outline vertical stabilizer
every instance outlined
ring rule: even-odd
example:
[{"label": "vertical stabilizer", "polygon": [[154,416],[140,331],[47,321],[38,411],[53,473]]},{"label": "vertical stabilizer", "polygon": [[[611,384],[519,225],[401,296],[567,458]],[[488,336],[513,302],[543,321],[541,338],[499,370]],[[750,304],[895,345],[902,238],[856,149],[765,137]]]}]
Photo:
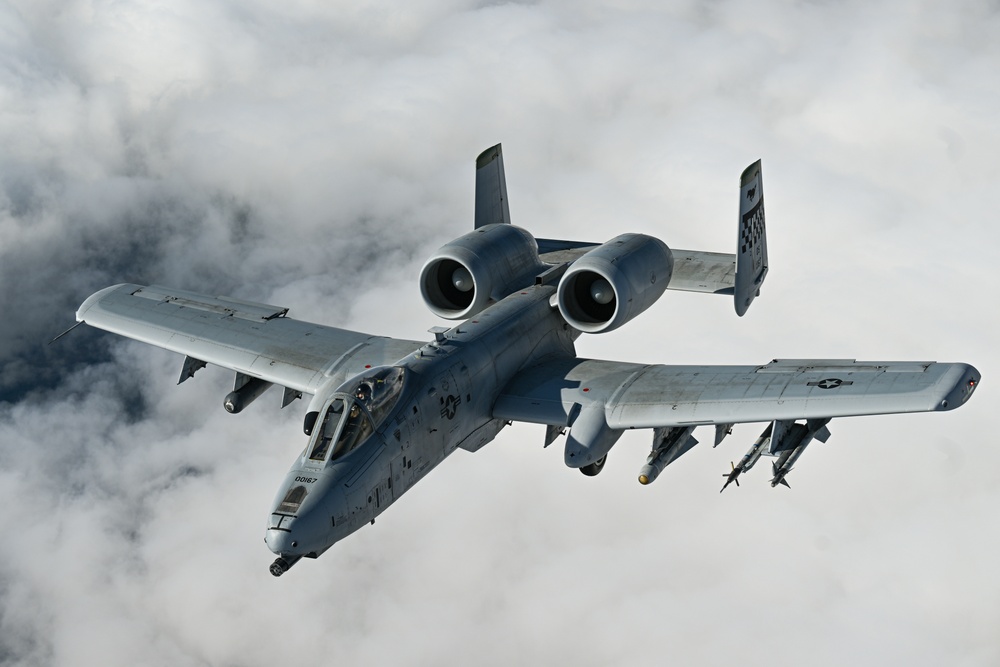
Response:
[{"label": "vertical stabilizer", "polygon": [[510,217],[508,205],[501,145],[497,144],[481,153],[476,160],[475,226],[479,228],[491,224],[510,224]]},{"label": "vertical stabilizer", "polygon": [[741,317],[747,311],[754,298],[759,295],[760,289],[768,270],[768,263],[765,228],[765,219],[761,167],[761,161],[759,160],[744,170],[740,179],[740,192],[739,225],[734,303],[737,314]]}]

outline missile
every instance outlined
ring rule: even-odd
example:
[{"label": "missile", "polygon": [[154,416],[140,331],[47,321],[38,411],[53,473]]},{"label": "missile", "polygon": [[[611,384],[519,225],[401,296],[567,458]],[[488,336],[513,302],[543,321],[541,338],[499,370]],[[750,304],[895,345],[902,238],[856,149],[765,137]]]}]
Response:
[{"label": "missile", "polygon": [[826,425],[831,419],[810,419],[805,424],[793,423],[786,432],[784,439],[788,441],[787,443],[779,443],[782,452],[772,466],[773,477],[771,481],[772,488],[780,484],[791,488],[785,478],[808,445],[815,439],[826,442],[830,436],[830,432]]},{"label": "missile", "polygon": [[734,482],[739,486],[738,479],[739,475],[751,469],[759,459],[771,437],[773,427],[773,423],[770,423],[761,435],[755,441],[741,460],[739,464],[735,465],[731,462],[731,472],[722,474],[727,480],[719,493],[721,493],[730,483]]},{"label": "missile", "polygon": [[738,477],[744,470],[742,468],[738,468],[731,462],[732,471],[729,473],[723,473],[723,476],[727,478],[727,480],[724,485],[720,491],[720,493],[725,490],[725,489],[730,483],[735,482],[737,486],[739,486]]},{"label": "missile", "polygon": [[770,442],[773,426],[773,421],[767,427],[755,441],[742,459],[738,467],[743,472],[749,471],[756,463],[764,452],[765,448]]},{"label": "missile", "polygon": [[[232,414],[236,414],[240,412],[248,405],[261,395],[265,391],[272,386],[272,383],[256,378],[252,378],[248,376],[243,376],[246,380],[243,384],[239,385],[235,390],[227,395],[224,400],[224,406],[227,411]],[[237,374],[237,383],[239,383],[241,374]]]},{"label": "missile", "polygon": [[693,447],[698,441],[691,435],[695,426],[688,427],[658,428],[654,430],[654,446],[647,458],[647,462],[640,470],[638,478],[640,484],[647,485],[654,481],[666,466]]},{"label": "missile", "polygon": [[[794,464],[814,437],[812,435],[806,434],[798,445],[792,449],[785,452],[776,461],[772,463],[772,471],[773,477],[771,481],[772,488],[780,484],[790,488],[790,486],[784,477],[792,470]],[[806,427],[802,427],[803,432]],[[794,426],[803,426],[797,424]]]},{"label": "missile", "polygon": [[780,484],[784,485],[787,488],[791,488],[785,477],[792,467],[779,467],[776,461],[772,465],[773,478],[771,481],[771,486],[772,488]]}]

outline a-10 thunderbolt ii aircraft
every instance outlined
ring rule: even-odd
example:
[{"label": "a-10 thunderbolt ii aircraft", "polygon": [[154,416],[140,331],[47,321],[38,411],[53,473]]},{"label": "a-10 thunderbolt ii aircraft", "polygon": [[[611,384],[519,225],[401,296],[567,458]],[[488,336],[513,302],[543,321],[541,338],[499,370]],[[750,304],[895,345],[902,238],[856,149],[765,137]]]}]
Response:
[{"label": "a-10 thunderbolt ii aircraft", "polygon": [[977,386],[981,373],[966,363],[785,359],[747,366],[653,365],[577,358],[573,341],[582,334],[615,330],[653,305],[669,289],[731,295],[740,316],[750,307],[768,271],[760,161],[747,168],[740,177],[737,253],[731,254],[675,250],[649,235],[625,233],[602,244],[539,239],[511,224],[500,145],[484,151],[476,161],[475,229],[440,248],[424,265],[419,278],[422,297],[434,315],[461,322],[452,328],[434,327],[431,342],[392,339],[287,318],[287,308],[154,286],[115,285],[89,296],[76,313],[77,321],[184,354],[179,384],[210,362],[235,371],[235,388],[224,399],[225,409],[236,414],[274,384],[282,387],[281,407],[309,395],[303,427],[307,442],[281,483],[266,524],[265,543],[277,556],[269,571],[278,577],[303,557],[314,558],[374,519],[457,448],[476,452],[513,420],[546,425],[545,446],[567,430],[564,462],[590,476],[598,473],[624,429],[652,429],[652,447],[638,478],[645,485],[697,442],[691,433],[698,426],[714,426],[717,445],[735,423],[764,422],[768,427],[727,477],[726,486],[765,454],[774,457],[772,486],[781,482],[812,439],[827,440],[832,417],[951,410],[965,404]]}]

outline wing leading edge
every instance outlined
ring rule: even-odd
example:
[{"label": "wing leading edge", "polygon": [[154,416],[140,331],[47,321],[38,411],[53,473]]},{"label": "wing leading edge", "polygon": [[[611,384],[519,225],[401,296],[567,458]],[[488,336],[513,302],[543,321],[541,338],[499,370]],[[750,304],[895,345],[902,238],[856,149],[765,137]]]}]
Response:
[{"label": "wing leading edge", "polygon": [[90,296],[77,311],[76,317],[79,322],[189,356],[184,368],[198,367],[197,362],[211,363],[300,392],[314,394],[323,384],[346,380],[369,366],[393,363],[420,347],[425,343],[381,337],[286,318],[287,308],[154,286],[121,284],[106,288]]},{"label": "wing leading edge", "polygon": [[912,362],[860,362],[852,360],[775,360],[762,366],[684,366],[646,365],[586,359],[569,359],[545,363],[521,372],[502,391],[493,409],[494,418],[562,426],[570,425],[580,410],[595,403],[603,404],[607,426],[613,429],[650,428],[788,420],[950,410],[964,404],[978,384],[981,375],[974,367],[963,363]]}]

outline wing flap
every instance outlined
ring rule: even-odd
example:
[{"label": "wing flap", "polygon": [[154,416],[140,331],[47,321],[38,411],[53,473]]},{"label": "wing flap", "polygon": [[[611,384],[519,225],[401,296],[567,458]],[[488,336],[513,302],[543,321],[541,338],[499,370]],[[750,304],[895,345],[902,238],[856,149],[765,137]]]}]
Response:
[{"label": "wing flap", "polygon": [[422,346],[422,342],[391,339],[286,318],[287,309],[273,306],[158,287],[121,284],[101,290],[87,299],[76,313],[77,320],[102,329],[296,390],[312,394],[331,379],[343,380],[363,370],[364,366],[393,363]]},{"label": "wing flap", "polygon": [[[686,366],[644,365],[581,359],[548,362],[522,372],[503,390],[494,408],[494,417],[528,422],[567,425],[573,412],[593,402],[603,402],[608,425],[615,429],[755,422],[946,410],[956,408],[968,399],[980,379],[978,371],[967,364],[926,362],[866,362],[822,360],[820,368],[783,364],[779,361],[761,366]],[[772,372],[772,364],[782,366],[785,372]],[[888,370],[895,364],[900,371]]]}]

